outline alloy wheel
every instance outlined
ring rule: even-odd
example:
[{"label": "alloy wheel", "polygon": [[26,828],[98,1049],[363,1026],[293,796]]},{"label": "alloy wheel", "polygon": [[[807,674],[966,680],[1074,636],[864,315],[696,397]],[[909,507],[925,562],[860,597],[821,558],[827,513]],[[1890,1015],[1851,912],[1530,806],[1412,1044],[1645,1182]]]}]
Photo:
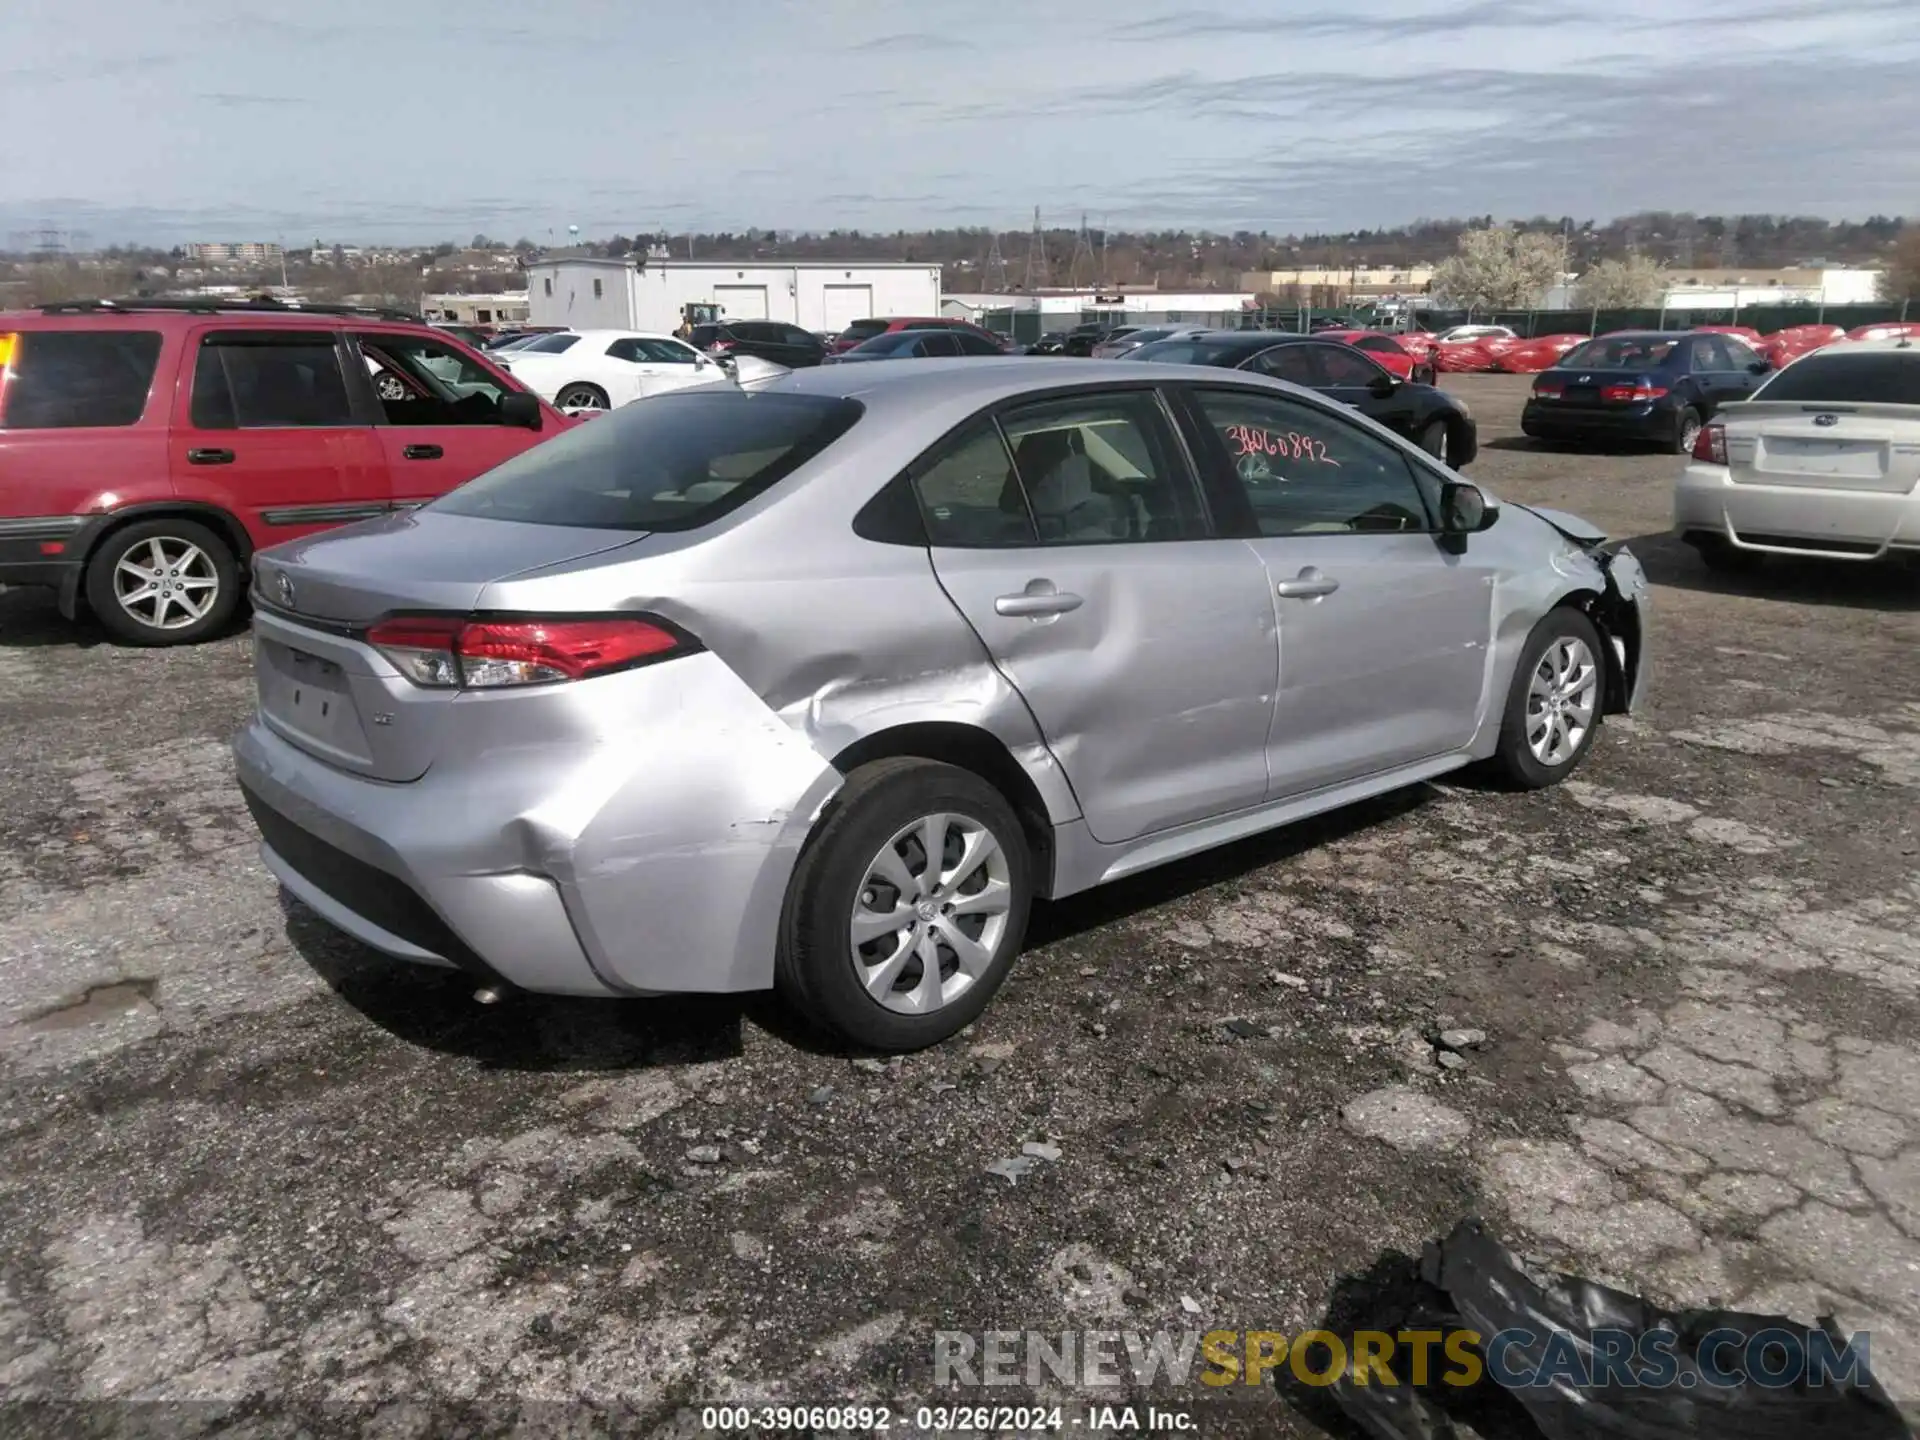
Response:
[{"label": "alloy wheel", "polygon": [[156,630],[180,630],[199,622],[213,609],[220,596],[220,577],[211,557],[197,545],[178,537],[156,536],[132,547],[117,562],[114,569],[114,595],[121,609],[137,623]]},{"label": "alloy wheel", "polygon": [[925,816],[898,830],[869,863],[855,898],[849,926],[851,957],[858,982],[877,1003],[898,1013],[919,1015],[934,1012],[963,995],[992,966],[1007,932],[1012,901],[1012,871],[1003,845],[987,827],[965,815],[942,813]]},{"label": "alloy wheel", "polygon": [[1552,642],[1536,664],[1529,684],[1526,719],[1526,739],[1533,756],[1543,765],[1556,768],[1571,762],[1593,724],[1599,689],[1599,671],[1592,651],[1581,638],[1563,635]]},{"label": "alloy wheel", "polygon": [[587,387],[568,388],[558,399],[558,409],[598,410],[608,408],[607,402],[599,392]]}]

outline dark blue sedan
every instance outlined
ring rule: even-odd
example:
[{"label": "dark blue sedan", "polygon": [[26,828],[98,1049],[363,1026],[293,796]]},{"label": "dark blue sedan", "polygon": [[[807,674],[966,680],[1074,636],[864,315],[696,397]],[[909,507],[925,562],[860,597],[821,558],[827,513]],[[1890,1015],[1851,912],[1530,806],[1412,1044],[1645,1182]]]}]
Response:
[{"label": "dark blue sedan", "polygon": [[1565,355],[1555,367],[1538,375],[1521,419],[1524,434],[1545,441],[1615,441],[1654,444],[1681,454],[1691,453],[1705,423],[1721,405],[1749,398],[1770,367],[1768,363],[1736,336],[1706,331],[1619,332],[1586,342]]}]

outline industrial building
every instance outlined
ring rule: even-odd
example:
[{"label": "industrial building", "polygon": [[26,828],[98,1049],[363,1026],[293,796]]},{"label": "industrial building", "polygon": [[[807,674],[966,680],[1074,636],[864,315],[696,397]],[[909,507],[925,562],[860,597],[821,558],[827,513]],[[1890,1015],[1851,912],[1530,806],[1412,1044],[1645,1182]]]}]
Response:
[{"label": "industrial building", "polygon": [[494,293],[442,293],[424,295],[422,303],[423,315],[427,320],[472,325],[529,324],[529,298],[525,291]]},{"label": "industrial building", "polygon": [[908,262],[711,262],[563,255],[527,261],[529,322],[536,325],[617,328],[668,333],[681,325],[689,307],[716,307],[719,317],[729,320],[771,320],[818,332],[838,332],[853,320],[877,316],[931,316],[941,313],[941,271],[939,265]]},{"label": "industrial building", "polygon": [[1237,329],[1244,313],[1255,308],[1255,295],[1241,292],[1199,292],[1181,293],[1141,289],[1114,291],[1064,289],[1004,294],[965,294],[946,296],[941,313],[968,321],[1030,343],[1046,332],[1067,330],[1083,323],[1135,326],[1189,324]]}]

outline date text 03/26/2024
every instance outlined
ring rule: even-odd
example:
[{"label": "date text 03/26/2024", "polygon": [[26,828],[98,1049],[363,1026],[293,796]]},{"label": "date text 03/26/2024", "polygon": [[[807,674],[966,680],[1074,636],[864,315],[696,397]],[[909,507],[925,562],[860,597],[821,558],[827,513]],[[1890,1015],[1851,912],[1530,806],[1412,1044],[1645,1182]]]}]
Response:
[{"label": "date text 03/26/2024", "polygon": [[703,1430],[761,1434],[782,1432],[868,1434],[946,1435],[957,1432],[1066,1433],[1190,1433],[1196,1428],[1189,1412],[1149,1406],[1089,1406],[1075,1412],[1060,1406],[925,1405],[897,1411],[885,1406],[728,1406],[706,1406],[700,1415]]}]

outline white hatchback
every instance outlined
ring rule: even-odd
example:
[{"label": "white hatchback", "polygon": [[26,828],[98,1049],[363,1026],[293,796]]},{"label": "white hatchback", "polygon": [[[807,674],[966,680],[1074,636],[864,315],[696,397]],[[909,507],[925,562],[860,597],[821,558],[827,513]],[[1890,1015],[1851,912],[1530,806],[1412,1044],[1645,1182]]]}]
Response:
[{"label": "white hatchback", "polygon": [[1674,534],[1696,547],[1711,569],[1751,569],[1768,553],[1871,561],[1898,551],[1920,552],[1920,343],[1910,338],[1846,343],[1811,353],[1775,374],[1747,401],[1724,406],[1701,433],[1674,495]]}]

